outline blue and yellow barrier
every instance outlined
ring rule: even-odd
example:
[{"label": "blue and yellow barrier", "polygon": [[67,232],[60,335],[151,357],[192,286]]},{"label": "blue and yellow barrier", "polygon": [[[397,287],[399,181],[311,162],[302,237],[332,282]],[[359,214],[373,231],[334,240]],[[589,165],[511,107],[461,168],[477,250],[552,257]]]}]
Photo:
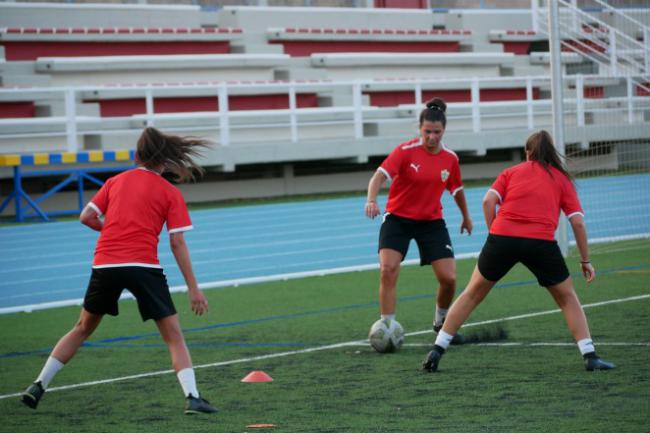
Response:
[{"label": "blue and yellow barrier", "polygon": [[[49,221],[51,216],[77,214],[81,212],[84,205],[84,181],[87,180],[100,186],[104,183],[89,173],[117,172],[133,168],[133,163],[127,166],[93,167],[71,167],[42,170],[31,170],[23,172],[22,167],[28,167],[88,163],[125,162],[135,162],[135,150],[117,150],[115,151],[93,151],[49,153],[17,154],[0,154],[0,167],[12,167],[14,174],[13,178],[14,186],[13,190],[10,194],[0,205],[0,214],[13,200],[15,203],[16,221],[22,222],[27,218],[37,216],[45,221]],[[72,182],[76,182],[78,195],[78,209],[45,212],[38,206],[41,202],[57,193]],[[65,179],[36,199],[32,199],[22,188],[22,179],[26,177],[59,176],[58,175],[68,176]],[[23,206],[23,199],[34,212],[30,214]]]},{"label": "blue and yellow barrier", "polygon": [[134,161],[135,155],[135,150],[117,150],[115,151],[96,151],[74,152],[46,153],[20,154],[0,154],[0,167],[30,166],[83,163],[102,162]]}]

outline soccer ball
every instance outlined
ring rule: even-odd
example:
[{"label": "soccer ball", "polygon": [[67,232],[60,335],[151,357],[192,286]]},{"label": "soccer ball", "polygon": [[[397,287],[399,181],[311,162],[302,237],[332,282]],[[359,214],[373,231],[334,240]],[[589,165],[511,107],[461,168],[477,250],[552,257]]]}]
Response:
[{"label": "soccer ball", "polygon": [[404,341],[404,330],[400,323],[393,319],[379,319],[371,326],[368,337],[371,346],[379,353],[387,353],[394,352],[400,349]]}]

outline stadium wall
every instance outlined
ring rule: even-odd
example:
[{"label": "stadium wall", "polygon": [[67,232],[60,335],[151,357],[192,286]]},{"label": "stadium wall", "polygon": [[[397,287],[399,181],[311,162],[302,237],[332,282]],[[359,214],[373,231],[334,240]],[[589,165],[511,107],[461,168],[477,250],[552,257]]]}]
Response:
[{"label": "stadium wall", "polygon": [[96,27],[201,27],[201,10],[199,6],[187,5],[149,5],[127,4],[86,4],[42,3],[0,2],[0,27]]}]

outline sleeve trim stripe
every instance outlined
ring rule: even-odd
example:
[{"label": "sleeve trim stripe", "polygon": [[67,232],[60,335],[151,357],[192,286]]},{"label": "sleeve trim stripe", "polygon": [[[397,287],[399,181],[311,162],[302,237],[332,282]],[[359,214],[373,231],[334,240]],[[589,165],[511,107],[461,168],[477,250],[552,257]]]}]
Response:
[{"label": "sleeve trim stripe", "polygon": [[379,171],[383,173],[387,178],[388,180],[392,182],[392,177],[390,175],[384,168],[380,167],[379,166],[378,171]]},{"label": "sleeve trim stripe", "polygon": [[183,232],[188,231],[193,229],[193,225],[189,225],[189,226],[180,227],[178,228],[174,228],[169,230],[168,233],[172,234],[173,233]]},{"label": "sleeve trim stripe", "polygon": [[577,211],[572,213],[567,216],[568,219],[572,218],[574,216],[579,215],[583,217],[584,219],[584,215],[585,216],[583,212]]},{"label": "sleeve trim stripe", "polygon": [[502,203],[502,198],[498,191],[492,188],[491,188],[487,191],[493,193],[498,197],[499,201],[499,203]]},{"label": "sleeve trim stripe", "polygon": [[92,202],[89,202],[87,206],[91,208],[101,217],[103,214],[99,207]]},{"label": "sleeve trim stripe", "polygon": [[451,192],[451,195],[455,197],[456,194],[460,191],[464,189],[464,186],[461,186],[457,188]]},{"label": "sleeve trim stripe", "polygon": [[492,188],[491,188],[487,191],[493,193],[498,197],[499,201],[499,203],[502,203],[503,200],[499,192],[496,190]]}]

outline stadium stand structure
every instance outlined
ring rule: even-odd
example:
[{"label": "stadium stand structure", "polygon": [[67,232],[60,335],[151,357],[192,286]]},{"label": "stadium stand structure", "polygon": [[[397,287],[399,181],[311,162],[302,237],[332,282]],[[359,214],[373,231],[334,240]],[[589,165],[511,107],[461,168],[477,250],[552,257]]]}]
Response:
[{"label": "stadium stand structure", "polygon": [[242,29],[220,28],[117,28],[106,27],[90,28],[86,27],[78,28],[24,28],[0,28],[0,46],[4,47],[6,61],[34,60],[44,57],[120,56],[182,54],[223,54],[230,53],[230,43],[242,33]]},{"label": "stadium stand structure", "polygon": [[38,58],[34,63],[34,72],[47,75],[52,86],[62,85],[73,86],[81,84],[87,85],[157,83],[166,84],[183,82],[189,79],[193,81],[228,80],[236,77],[241,80],[273,80],[273,70],[287,64],[288,56],[280,54],[191,54],[189,55],[157,55],[82,57],[54,57]]},{"label": "stadium stand structure", "polygon": [[[184,191],[190,201],[364,189],[371,171],[394,146],[417,134],[417,116],[427,98],[440,95],[450,103],[446,144],[460,155],[466,178],[487,177],[521,157],[521,146],[532,129],[551,127],[551,112],[548,43],[546,35],[535,27],[536,15],[527,10],[391,10],[356,8],[252,7],[227,6],[215,11],[203,11],[196,6],[1,3],[0,14],[0,46],[5,59],[0,62],[0,153],[115,151],[134,143],[143,126],[153,125],[172,132],[207,136],[216,144],[201,160],[208,169],[207,181]],[[599,41],[611,34],[606,24],[617,21],[603,13],[597,16],[608,22],[594,28],[581,20],[575,33],[564,41],[579,48],[561,53],[565,76],[565,96],[571,109],[566,115],[580,127],[566,138],[584,148],[600,140],[627,140],[648,137],[648,68],[632,75],[615,75],[585,51],[580,41]],[[647,47],[647,33],[636,29],[633,36]],[[14,174],[8,168],[0,169],[0,177],[10,179]],[[220,181],[217,189],[209,181]]]},{"label": "stadium stand structure", "polygon": [[308,56],[315,53],[366,52],[459,52],[461,42],[471,39],[471,31],[467,30],[407,29],[378,29],[374,28],[350,29],[326,28],[270,28],[266,30],[269,43],[282,45],[284,52],[292,56]]}]

